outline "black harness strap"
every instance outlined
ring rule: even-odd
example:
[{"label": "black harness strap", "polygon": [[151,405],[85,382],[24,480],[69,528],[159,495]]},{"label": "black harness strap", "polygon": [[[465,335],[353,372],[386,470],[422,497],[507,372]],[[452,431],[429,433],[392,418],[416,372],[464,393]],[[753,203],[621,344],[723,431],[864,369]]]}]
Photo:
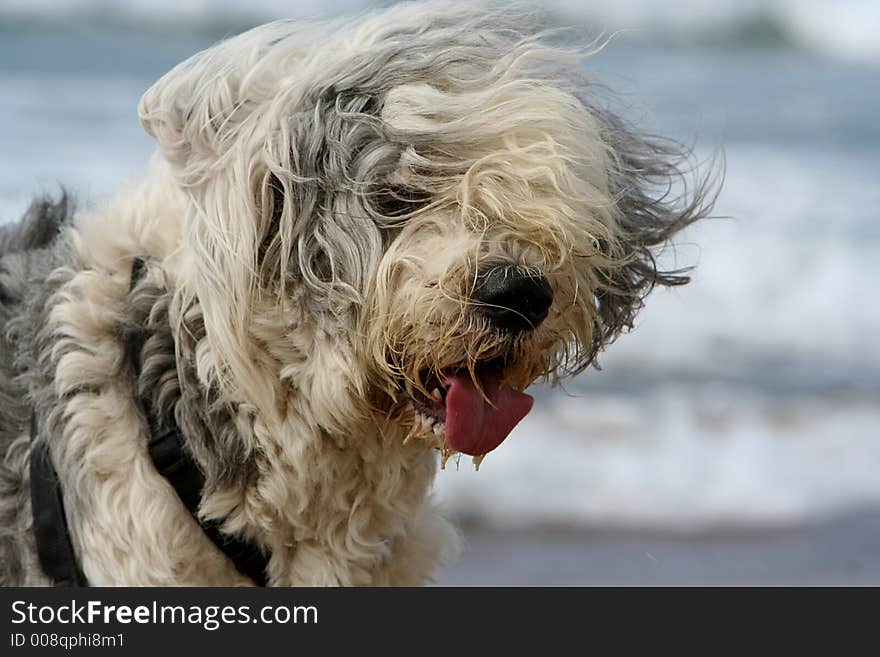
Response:
[{"label": "black harness strap", "polygon": [[[219,521],[204,521],[197,515],[206,478],[186,447],[182,433],[173,417],[170,429],[160,432],[156,429],[159,425],[148,400],[142,398],[141,403],[149,421],[151,435],[148,445],[148,451],[158,472],[167,479],[184,505],[201,527],[210,540],[231,560],[239,572],[249,577],[260,586],[266,586],[268,559],[258,545],[246,540],[222,533]],[[35,413],[32,417],[30,467],[31,501],[38,556],[43,570],[59,586],[88,586],[88,582],[80,569],[72,545],[65,515],[60,481],[50,457],[48,442],[37,442],[37,424]],[[145,339],[145,335],[134,335],[127,346],[136,374],[140,374],[140,356]],[[133,264],[130,291],[146,273],[145,262],[138,257]]]},{"label": "black harness strap", "polygon": [[37,443],[37,426],[36,415],[32,413],[31,428],[30,476],[30,489],[34,531],[39,560],[45,574],[53,580],[56,586],[71,586],[75,587],[88,586],[88,582],[79,567],[72,545],[67,524],[59,478],[52,462],[48,445],[45,441]]},{"label": "black harness strap", "polygon": [[181,501],[208,537],[233,563],[238,571],[247,576],[260,586],[266,586],[267,582],[265,573],[268,561],[259,548],[251,542],[221,533],[218,521],[207,521],[200,518],[198,512],[205,480],[201,471],[184,444],[180,430],[175,423],[173,428],[152,437],[148,446],[149,453],[157,470],[171,484]]},{"label": "black harness strap", "polygon": [[[171,428],[160,433],[157,429],[159,423],[148,400],[142,398],[141,403],[148,418],[152,434],[147,448],[157,470],[171,484],[181,501],[209,538],[233,563],[239,572],[249,577],[260,586],[267,586],[266,569],[269,561],[260,548],[252,542],[222,533],[218,521],[205,521],[199,517],[198,511],[205,482],[204,475],[185,445],[184,438],[175,419],[171,418]],[[145,336],[140,336],[130,340],[129,351],[135,371],[139,376],[141,367],[140,358]],[[133,264],[130,290],[134,288],[146,272],[145,262],[137,257]]]}]

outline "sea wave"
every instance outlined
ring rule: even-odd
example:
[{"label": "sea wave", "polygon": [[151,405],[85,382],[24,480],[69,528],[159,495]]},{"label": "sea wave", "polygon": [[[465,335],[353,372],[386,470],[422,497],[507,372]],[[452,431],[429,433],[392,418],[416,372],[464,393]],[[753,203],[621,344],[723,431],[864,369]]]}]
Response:
[{"label": "sea wave", "polygon": [[843,512],[880,506],[880,480],[876,475],[876,463],[880,462],[880,410],[872,397],[804,396],[785,400],[714,385],[679,387],[667,384],[646,395],[593,394],[570,397],[558,393],[541,395],[533,412],[496,451],[487,456],[476,473],[468,458],[450,462],[438,476],[436,494],[442,506],[459,520],[505,529],[526,529],[538,527],[696,532],[799,526]]},{"label": "sea wave", "polygon": [[[880,40],[876,39],[876,25],[880,24],[880,4],[866,0],[844,0],[833,4],[816,0],[720,0],[710,3],[693,0],[629,0],[615,3],[585,2],[578,0],[550,0],[541,3],[551,23],[585,26],[592,32],[620,32],[624,40],[672,46],[725,47],[763,47],[803,49],[824,55],[880,64]],[[284,0],[132,0],[123,4],[102,0],[0,0],[0,31],[39,31],[73,27],[127,31],[187,32],[215,38],[238,32],[259,23],[278,18],[318,18],[366,10],[377,3],[366,0],[304,0],[294,3]]]}]

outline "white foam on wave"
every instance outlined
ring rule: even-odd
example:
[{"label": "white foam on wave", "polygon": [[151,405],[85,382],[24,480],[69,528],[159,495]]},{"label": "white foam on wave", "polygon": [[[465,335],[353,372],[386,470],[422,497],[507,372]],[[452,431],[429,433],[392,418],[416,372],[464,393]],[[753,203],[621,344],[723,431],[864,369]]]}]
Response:
[{"label": "white foam on wave", "polygon": [[596,18],[608,28],[649,32],[660,30],[685,40],[696,37],[702,32],[711,31],[721,36],[748,38],[747,27],[752,26],[781,30],[780,37],[787,38],[801,46],[826,54],[873,61],[880,61],[880,44],[876,37],[876,27],[880,22],[880,5],[872,0],[844,0],[832,3],[822,0],[716,0],[710,3],[699,0],[667,0],[663,2],[648,0],[630,0],[612,3],[585,3],[578,0],[556,0],[547,4],[573,17],[587,16]]},{"label": "white foam on wave", "polygon": [[880,407],[867,401],[771,400],[723,391],[668,390],[645,397],[598,395],[582,399],[544,399],[499,449],[487,456],[477,473],[465,458],[458,469],[452,461],[437,479],[437,496],[444,507],[457,516],[505,528],[526,528],[544,525],[576,527],[684,531],[794,525],[842,510],[880,504],[880,480],[875,473],[880,457]]}]

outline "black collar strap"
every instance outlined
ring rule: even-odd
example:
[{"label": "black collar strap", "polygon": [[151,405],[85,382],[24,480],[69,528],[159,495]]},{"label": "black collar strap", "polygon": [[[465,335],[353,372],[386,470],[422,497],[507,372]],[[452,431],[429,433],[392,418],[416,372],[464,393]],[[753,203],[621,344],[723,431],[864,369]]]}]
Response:
[{"label": "black collar strap", "polygon": [[[239,572],[249,577],[259,586],[267,585],[266,571],[268,559],[260,548],[251,541],[222,533],[219,521],[203,521],[198,514],[205,477],[185,445],[183,436],[175,420],[171,420],[171,428],[163,432],[155,431],[158,424],[147,399],[141,402],[148,419],[151,433],[148,445],[149,453],[157,470],[171,484],[181,501],[209,538],[233,563]],[[59,479],[51,461],[46,440],[37,444],[36,416],[31,427],[32,447],[30,460],[31,480],[31,498],[38,555],[44,571],[59,586],[88,586],[88,582],[79,568],[71,542],[65,515]],[[140,372],[140,355],[145,335],[132,337],[128,347],[136,373]],[[130,289],[134,288],[146,272],[145,262],[138,258],[133,263]]]}]

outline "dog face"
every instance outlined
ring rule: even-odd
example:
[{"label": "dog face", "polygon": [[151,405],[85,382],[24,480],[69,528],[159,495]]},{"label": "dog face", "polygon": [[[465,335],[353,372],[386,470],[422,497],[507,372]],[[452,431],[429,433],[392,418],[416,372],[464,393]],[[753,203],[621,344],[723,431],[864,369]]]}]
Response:
[{"label": "dog face", "polygon": [[[379,202],[391,206],[404,220],[392,223],[394,234],[379,264],[365,327],[374,362],[386,368],[386,381],[404,383],[406,404],[414,413],[415,432],[427,433],[435,445],[478,456],[496,447],[530,408],[532,400],[521,392],[539,376],[557,377],[586,363],[593,344],[595,298],[601,266],[612,264],[600,245],[612,242],[615,222],[608,175],[610,165],[597,121],[562,83],[539,78],[528,59],[545,55],[531,44],[467,83],[433,80],[398,86],[386,96],[381,117],[390,135],[404,146],[400,161],[380,193]],[[381,195],[400,200],[396,207]]]},{"label": "dog face", "polygon": [[376,410],[441,449],[481,456],[497,446],[532,406],[524,390],[539,377],[554,381],[588,367],[602,348],[628,326],[652,285],[686,283],[685,276],[657,271],[652,250],[679,229],[709,212],[706,181],[681,198],[669,193],[679,173],[675,150],[637,133],[598,104],[595,89],[585,78],[577,53],[542,43],[523,17],[452,5],[403,5],[351,24],[298,25],[277,22],[224,42],[178,66],[143,97],[139,113],[187,200],[184,240],[189,264],[179,295],[183,305],[199,304],[215,355],[202,375],[265,411],[279,404],[279,379],[311,386],[311,419],[335,431]]}]

